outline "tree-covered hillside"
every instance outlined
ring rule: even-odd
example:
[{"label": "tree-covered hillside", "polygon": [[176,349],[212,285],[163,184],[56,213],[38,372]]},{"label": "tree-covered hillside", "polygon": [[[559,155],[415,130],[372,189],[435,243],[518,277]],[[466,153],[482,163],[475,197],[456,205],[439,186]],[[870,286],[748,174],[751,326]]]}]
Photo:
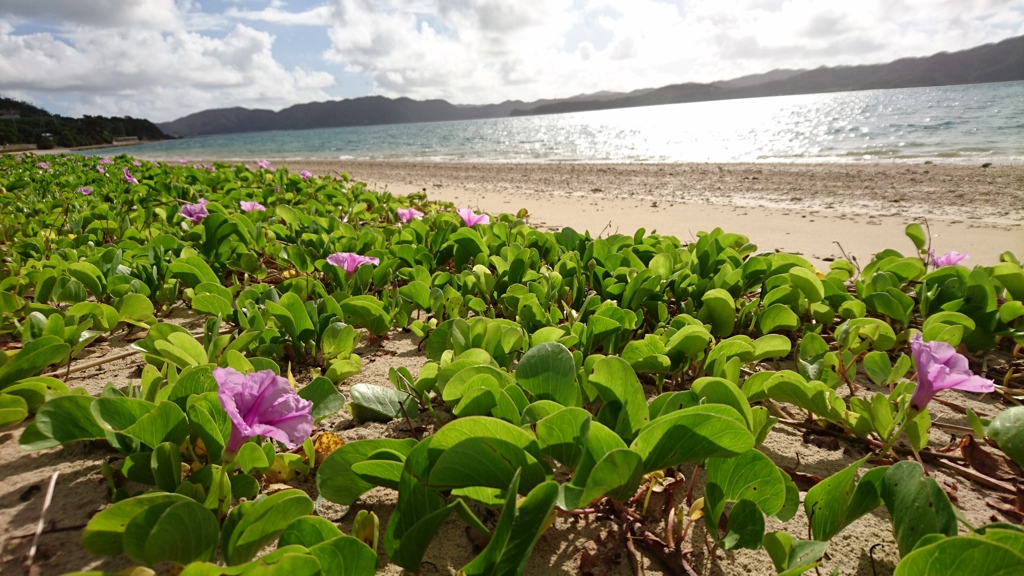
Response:
[{"label": "tree-covered hillside", "polygon": [[158,127],[148,120],[129,117],[118,117],[88,116],[78,119],[54,115],[31,104],[0,96],[0,144],[36,144],[42,149],[107,144],[112,143],[114,138],[135,136],[142,140],[160,140],[168,138]]}]

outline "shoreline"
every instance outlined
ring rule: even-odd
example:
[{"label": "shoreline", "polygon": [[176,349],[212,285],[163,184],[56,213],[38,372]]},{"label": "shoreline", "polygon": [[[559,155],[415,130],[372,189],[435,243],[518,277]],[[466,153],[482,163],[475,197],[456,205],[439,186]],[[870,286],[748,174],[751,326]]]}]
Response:
[{"label": "shoreline", "polygon": [[908,222],[928,220],[934,249],[940,254],[952,250],[970,253],[969,265],[994,265],[1006,249],[1024,257],[1024,166],[969,166],[938,164],[688,164],[607,164],[443,163],[400,161],[338,161],[282,161],[293,173],[304,169],[319,175],[348,173],[353,180],[401,195],[425,191],[429,197],[496,213],[529,209],[532,225],[555,231],[567,225],[581,232],[631,234],[640,228],[693,241],[698,231],[723,230],[747,235],[760,251],[796,252],[826,270],[829,261],[850,253],[863,265],[882,249],[893,248],[910,255],[915,249],[903,231]]}]

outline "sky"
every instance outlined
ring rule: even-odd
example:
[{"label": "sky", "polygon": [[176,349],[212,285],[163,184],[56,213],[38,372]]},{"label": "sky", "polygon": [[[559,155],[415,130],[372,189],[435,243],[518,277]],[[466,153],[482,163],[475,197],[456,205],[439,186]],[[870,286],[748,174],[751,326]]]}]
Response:
[{"label": "sky", "polygon": [[904,57],[959,50],[1024,34],[1024,0],[159,0],[1,0],[0,5],[0,95],[21,99],[66,116],[115,115],[166,121],[206,109],[239,106],[277,110],[299,103],[376,95],[422,99],[441,98],[461,105],[564,97],[607,90],[627,91],[683,82],[708,82],[776,69],[881,63]]}]

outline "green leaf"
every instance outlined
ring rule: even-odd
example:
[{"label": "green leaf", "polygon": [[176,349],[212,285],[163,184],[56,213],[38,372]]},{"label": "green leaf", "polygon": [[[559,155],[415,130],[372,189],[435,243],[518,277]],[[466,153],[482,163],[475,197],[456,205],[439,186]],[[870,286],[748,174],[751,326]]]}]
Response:
[{"label": "green leaf", "polygon": [[[716,457],[707,459],[707,484],[705,488],[705,522],[708,532],[727,549],[742,547],[756,549],[761,546],[764,527],[763,514],[774,515],[782,509],[786,501],[786,485],[780,475],[779,470],[769,458],[756,450],[751,450],[737,456],[729,458]],[[727,531],[724,537],[719,534],[719,525],[728,502],[736,502],[729,517]],[[741,506],[744,501],[750,502]]]},{"label": "green leaf", "polygon": [[524,389],[538,399],[555,401],[564,406],[582,406],[582,393],[575,380],[576,370],[572,355],[566,347],[556,342],[548,342],[535,346],[525,353],[520,360],[515,374],[516,382]]},{"label": "green leaf", "polygon": [[8,394],[0,394],[0,429],[23,421],[28,415],[28,403],[21,397]]},{"label": "green leaf", "polygon": [[666,414],[651,422],[642,429],[630,447],[640,455],[644,462],[643,473],[660,470],[686,462],[700,461],[713,456],[728,457],[747,452],[753,448],[754,440],[742,417],[735,409],[721,405],[701,405]]},{"label": "green leaf", "polygon": [[220,530],[215,515],[194,500],[186,499],[182,501],[157,503],[147,507],[133,517],[124,531],[123,544],[126,555],[135,562],[142,565],[150,565],[168,561],[186,564],[195,561],[211,561],[215,554]]},{"label": "green leaf", "polygon": [[64,443],[81,440],[104,439],[105,435],[103,428],[98,423],[90,410],[90,406],[96,398],[87,396],[69,395],[51,399],[41,406],[36,416],[35,425],[42,435],[53,439],[60,443]]},{"label": "green leaf", "polygon": [[990,576],[1014,576],[1024,572],[1024,554],[1019,542],[1015,546],[989,539],[972,536],[960,536],[951,538],[945,538],[931,544],[920,547],[904,557],[895,569],[894,576],[964,576],[969,573]]},{"label": "green leaf", "polygon": [[316,480],[318,490],[323,498],[347,506],[352,504],[364,493],[375,486],[365,481],[352,471],[352,465],[367,460],[373,453],[384,452],[396,453],[406,456],[417,444],[416,440],[409,439],[399,440],[386,438],[362,440],[344,444],[325,458],[318,468]]},{"label": "green leaf", "polygon": [[85,549],[94,554],[111,556],[121,554],[124,550],[122,542],[126,528],[135,516],[141,513],[151,506],[177,502],[192,501],[188,497],[177,494],[160,492],[153,492],[117,502],[97,513],[88,523],[83,533],[82,544]]},{"label": "green leaf", "polygon": [[773,304],[762,312],[758,318],[758,329],[761,334],[768,334],[779,330],[794,331],[800,326],[800,319],[789,307],[783,304]]},{"label": "green leaf", "polygon": [[278,549],[292,545],[298,545],[308,548],[343,535],[340,529],[332,522],[324,518],[313,516],[304,516],[296,519],[283,531],[277,542]]},{"label": "green leaf", "polygon": [[169,492],[175,492],[181,482],[181,458],[178,445],[168,442],[156,446],[151,457],[151,468],[156,485],[162,490]]},{"label": "green leaf", "polygon": [[881,496],[893,520],[894,533],[901,556],[907,556],[927,534],[936,534],[952,536],[957,535],[957,522],[953,508],[946,494],[933,478],[924,476],[921,466],[917,462],[901,461],[889,467],[881,482]]},{"label": "green leaf", "polygon": [[572,407],[562,409],[536,422],[534,428],[540,449],[543,454],[571,469],[575,469],[583,455],[587,440],[592,419],[590,413],[581,408]]},{"label": "green leaf", "polygon": [[624,502],[634,495],[644,474],[643,467],[643,462],[639,454],[629,449],[621,448],[612,450],[599,459],[589,472],[585,486],[579,497],[578,505],[584,505],[606,495],[614,500]]},{"label": "green leaf", "polygon": [[797,287],[804,295],[807,300],[812,303],[819,302],[823,299],[825,294],[824,287],[821,281],[813,271],[800,267],[793,267],[788,271],[788,276],[793,285]]},{"label": "green leaf", "polygon": [[763,540],[763,545],[769,554],[778,573],[793,576],[800,574],[818,565],[828,546],[828,542],[820,542],[812,540],[796,540],[788,533],[779,531],[765,534]]},{"label": "green leaf", "polygon": [[732,296],[725,290],[718,288],[705,292],[701,299],[703,305],[698,314],[698,319],[712,325],[711,333],[719,338],[727,337],[732,333],[736,318],[736,308]]},{"label": "green leaf", "polygon": [[192,306],[193,310],[202,313],[220,317],[226,319],[231,318],[233,311],[231,303],[218,294],[208,293],[204,293],[196,296],[192,301]]},{"label": "green leaf", "polygon": [[644,425],[648,423],[649,412],[644,392],[633,370],[626,361],[619,357],[609,356],[598,360],[593,367],[593,372],[588,379],[588,383],[596,389],[603,404],[597,419],[620,435],[626,441],[633,439]]},{"label": "green leaf", "polygon": [[892,370],[892,366],[887,353],[880,351],[873,351],[864,356],[863,362],[865,370],[873,382],[877,385],[881,386],[887,384]]},{"label": "green leaf", "polygon": [[61,364],[67,361],[71,347],[59,338],[46,335],[25,344],[19,352],[0,366],[0,391],[22,379],[38,375],[47,367],[53,364]]},{"label": "green leaf", "polygon": [[430,453],[431,467],[426,485],[440,489],[447,489],[474,486],[501,488],[508,485],[517,470],[521,470],[523,490],[530,490],[545,480],[548,472],[539,461],[540,451],[537,440],[530,432],[502,420],[490,417],[474,416],[456,420],[445,425],[433,437]]},{"label": "green leaf", "polygon": [[866,456],[841,471],[824,479],[809,490],[804,498],[804,510],[810,521],[812,534],[816,540],[827,542],[858,518],[881,505],[880,484],[887,468],[883,467],[870,470],[858,483],[856,476],[858,470],[867,460]]},{"label": "green leaf", "polygon": [[324,576],[372,576],[376,571],[378,561],[376,553],[366,544],[354,537],[342,535],[331,540],[310,547],[308,552],[319,561]]},{"label": "green leaf", "polygon": [[927,236],[922,226],[919,223],[913,222],[906,226],[905,231],[906,236],[912,241],[919,252],[924,250],[928,244]]},{"label": "green leaf", "polygon": [[177,446],[183,442],[188,434],[188,423],[185,414],[177,404],[169,401],[160,401],[154,409],[141,417],[129,427],[122,430],[122,433],[138,440],[147,446],[154,448],[162,442],[170,442]]},{"label": "green leaf", "polygon": [[368,384],[356,384],[350,387],[351,402],[349,407],[354,417],[364,422],[375,421],[387,422],[397,418],[405,418],[406,414],[411,418],[416,418],[419,414],[417,402],[410,394],[396,389]]},{"label": "green leaf", "polygon": [[237,507],[230,513],[224,529],[223,538],[223,553],[227,565],[236,565],[249,561],[257,552],[280,535],[296,518],[310,514],[313,510],[313,502],[304,492],[297,490],[285,490],[253,502],[251,507]]},{"label": "green leaf", "polygon": [[462,572],[469,576],[516,576],[522,573],[533,549],[552,515],[558,494],[558,484],[552,481],[544,482],[530,491],[522,501],[517,502],[516,495],[518,491],[519,478],[517,473],[508,487],[502,513],[487,545],[475,559],[462,568]]},{"label": "green leaf", "polygon": [[315,423],[326,417],[336,413],[345,407],[345,400],[331,380],[324,377],[316,377],[310,383],[298,390],[298,396],[313,403],[312,413]]},{"label": "green leaf", "polygon": [[782,335],[771,334],[761,337],[753,342],[754,353],[752,361],[756,362],[769,358],[782,358],[788,356],[792,348],[792,344],[788,338]]},{"label": "green leaf", "polygon": [[988,437],[1008,456],[1019,465],[1024,466],[1024,407],[1014,406],[1002,411],[993,418],[987,429]]}]

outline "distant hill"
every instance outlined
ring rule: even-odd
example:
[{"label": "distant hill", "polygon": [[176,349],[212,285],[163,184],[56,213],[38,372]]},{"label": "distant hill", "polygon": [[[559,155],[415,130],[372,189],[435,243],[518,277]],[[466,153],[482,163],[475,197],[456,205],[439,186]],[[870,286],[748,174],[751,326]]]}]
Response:
[{"label": "distant hill", "polygon": [[817,68],[813,70],[777,70],[708,84],[686,83],[624,93],[602,92],[534,102],[508,101],[497,104],[467,106],[455,105],[443,100],[418,101],[407,98],[394,99],[377,96],[296,105],[280,111],[238,108],[208,110],[156,125],[168,134],[181,137],[214,134],[459,120],[560,113],[701,101],[874,89],[934,86],[1024,80],[1024,36],[953,53],[944,52],[922,58],[905,58],[887,64]]},{"label": "distant hill", "polygon": [[133,136],[143,140],[160,140],[169,138],[158,127],[148,120],[128,117],[116,117],[88,116],[78,119],[54,115],[29,103],[0,96],[0,144],[35,144],[41,149],[50,149],[56,146],[71,147],[110,144],[116,138]]},{"label": "distant hill", "polygon": [[392,99],[380,96],[372,96],[336,101],[310,103],[295,105],[277,112],[263,109],[253,110],[239,107],[201,111],[170,122],[156,124],[165,132],[178,137],[231,133],[393,124],[507,117],[516,109],[540,106],[558,102],[586,102],[599,99],[618,98],[627,95],[620,92],[604,92],[591,95],[582,95],[563,100],[541,100],[533,102],[511,101],[486,105],[454,105],[444,100],[417,101],[407,98]]}]

